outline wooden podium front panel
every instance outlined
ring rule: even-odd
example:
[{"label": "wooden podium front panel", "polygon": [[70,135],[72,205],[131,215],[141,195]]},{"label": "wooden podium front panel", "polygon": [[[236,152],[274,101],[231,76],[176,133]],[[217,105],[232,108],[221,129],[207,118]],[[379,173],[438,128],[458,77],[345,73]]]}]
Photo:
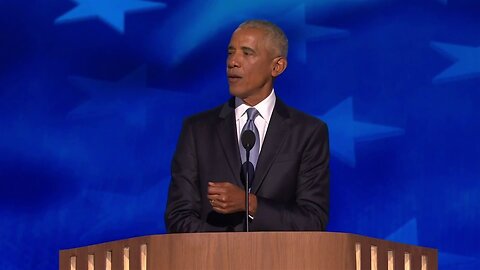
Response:
[{"label": "wooden podium front panel", "polygon": [[[410,257],[409,270],[437,270],[437,250],[402,244],[346,233],[314,232],[254,232],[246,233],[236,232],[234,233],[202,233],[157,235],[140,237],[60,251],[60,270],[177,270],[188,269],[229,270],[260,269],[299,270],[303,269],[334,270],[406,270],[405,253]],[[88,269],[88,255],[95,257],[94,269]],[[106,254],[111,254],[111,269],[107,267],[109,263]],[[129,250],[129,257],[124,257],[124,248]],[[422,264],[422,255],[428,263],[428,267]],[[73,256],[76,263],[70,263]]]},{"label": "wooden podium front panel", "polygon": [[[252,233],[212,233],[190,234],[177,234],[154,237],[164,237],[163,241],[153,241],[152,251],[155,255],[152,259],[153,270],[170,269],[229,269],[234,270],[239,269],[290,269],[354,269],[354,258],[352,254],[349,259],[345,260],[347,252],[347,238],[327,234],[302,232],[280,233],[256,232]],[[170,247],[165,250],[162,245]]]}]

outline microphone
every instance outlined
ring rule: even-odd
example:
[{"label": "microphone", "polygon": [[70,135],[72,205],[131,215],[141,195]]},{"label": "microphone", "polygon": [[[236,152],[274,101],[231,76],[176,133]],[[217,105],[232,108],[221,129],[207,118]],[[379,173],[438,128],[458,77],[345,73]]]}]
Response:
[{"label": "microphone", "polygon": [[250,164],[249,157],[250,151],[253,147],[255,144],[256,138],[254,133],[250,130],[246,130],[242,133],[241,138],[241,140],[242,144],[246,151],[246,164],[247,170],[246,168],[245,190],[245,214],[246,232],[249,232],[249,196],[250,190],[249,186],[250,186],[252,174],[251,176],[249,172],[250,170]]},{"label": "microphone", "polygon": [[248,153],[252,149],[255,144],[256,139],[254,134],[253,131],[249,130],[245,130],[242,134],[241,137],[241,141],[243,146]]}]

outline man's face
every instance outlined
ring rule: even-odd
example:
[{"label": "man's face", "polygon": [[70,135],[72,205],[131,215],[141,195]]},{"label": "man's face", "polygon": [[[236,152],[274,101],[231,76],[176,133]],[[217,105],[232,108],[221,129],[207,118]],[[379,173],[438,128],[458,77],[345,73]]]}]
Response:
[{"label": "man's face", "polygon": [[274,54],[275,50],[272,46],[264,30],[256,28],[239,28],[233,34],[228,47],[227,68],[227,74],[230,92],[233,95],[245,100],[261,100],[269,94],[273,86],[272,70],[274,65]]}]

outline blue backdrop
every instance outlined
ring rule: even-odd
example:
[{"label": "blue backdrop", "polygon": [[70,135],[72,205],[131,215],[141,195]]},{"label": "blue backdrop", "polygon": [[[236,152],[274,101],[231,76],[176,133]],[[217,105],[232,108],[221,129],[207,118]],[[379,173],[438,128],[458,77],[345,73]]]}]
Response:
[{"label": "blue backdrop", "polygon": [[330,231],[342,231],[439,248],[440,269],[480,269],[480,145],[478,137],[480,127],[480,2],[463,0],[384,1],[376,0],[235,1],[215,0],[176,1],[158,0],[0,0],[0,269],[57,269],[59,249],[142,235],[164,233],[163,215],[169,178],[169,166],[183,119],[187,116],[223,103],[229,97],[225,71],[226,49],[232,30],[247,18],[262,18],[274,21],[284,28],[290,40],[289,67],[277,82],[276,92],[286,103],[323,119],[330,127],[332,163]]}]

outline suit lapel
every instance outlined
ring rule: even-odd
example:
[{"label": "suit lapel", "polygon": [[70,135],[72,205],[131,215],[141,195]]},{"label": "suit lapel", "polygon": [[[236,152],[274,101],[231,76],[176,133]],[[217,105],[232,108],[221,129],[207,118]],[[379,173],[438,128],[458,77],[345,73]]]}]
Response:
[{"label": "suit lapel", "polygon": [[289,117],[288,109],[284,103],[277,98],[273,112],[262,147],[256,168],[254,182],[253,180],[252,192],[256,193],[261,186],[269,170],[272,165],[276,155],[281,147],[280,147],[285,139],[289,129],[288,121],[286,121]]},{"label": "suit lapel", "polygon": [[240,155],[238,147],[238,141],[236,129],[235,110],[234,111],[235,105],[234,98],[232,98],[223,106],[219,115],[219,120],[217,124],[217,134],[220,140],[225,155],[230,168],[234,176],[234,180],[239,186],[243,185],[240,179],[240,174],[241,164]]}]

